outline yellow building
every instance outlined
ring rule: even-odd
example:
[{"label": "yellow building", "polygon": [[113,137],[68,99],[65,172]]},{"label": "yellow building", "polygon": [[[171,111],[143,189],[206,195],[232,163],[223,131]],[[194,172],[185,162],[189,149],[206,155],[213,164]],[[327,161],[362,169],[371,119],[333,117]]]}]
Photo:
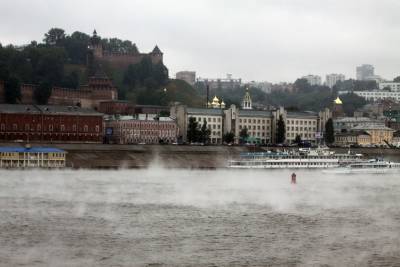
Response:
[{"label": "yellow building", "polygon": [[54,148],[36,147],[32,148],[28,147],[27,148],[19,147],[0,147],[0,168],[62,168],[66,166],[66,151],[60,149]]},{"label": "yellow building", "polygon": [[335,134],[335,143],[336,145],[346,147],[346,146],[355,145],[366,147],[371,145],[371,137],[367,132],[363,131],[350,131],[352,132],[339,133]]},{"label": "yellow building", "polygon": [[368,133],[371,137],[371,144],[374,145],[382,145],[391,144],[393,140],[393,133],[396,131],[388,127],[380,125],[375,125],[371,124],[373,125],[362,125],[352,128],[353,131],[364,131]]}]

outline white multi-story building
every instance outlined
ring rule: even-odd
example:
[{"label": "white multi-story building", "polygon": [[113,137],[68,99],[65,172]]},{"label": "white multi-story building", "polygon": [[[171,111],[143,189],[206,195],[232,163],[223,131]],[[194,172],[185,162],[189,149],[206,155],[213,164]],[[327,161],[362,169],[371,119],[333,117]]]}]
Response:
[{"label": "white multi-story building", "polygon": [[365,127],[373,125],[384,126],[385,126],[385,122],[380,120],[377,120],[366,117],[341,117],[339,118],[333,119],[334,131],[338,133],[343,132],[350,132],[352,128],[359,126],[361,127]]},{"label": "white multi-story building", "polygon": [[330,87],[328,88],[333,88],[334,84],[335,86],[338,81],[344,81],[345,79],[345,75],[341,74],[327,74],[326,77],[326,86]]},{"label": "white multi-story building", "polygon": [[307,82],[311,85],[321,85],[322,81],[321,83],[321,77],[317,75],[310,75],[312,74],[304,76],[301,78],[307,80]]},{"label": "white multi-story building", "polygon": [[198,124],[200,129],[205,120],[211,132],[210,142],[214,144],[221,144],[223,135],[230,132],[234,133],[236,143],[240,142],[240,133],[243,129],[247,129],[248,139],[241,141],[248,142],[255,142],[263,144],[276,143],[276,136],[278,120],[282,115],[286,128],[285,143],[293,143],[297,136],[300,136],[302,140],[315,143],[318,137],[321,137],[324,130],[326,121],[331,117],[331,112],[327,109],[319,113],[307,112],[295,112],[287,111],[282,107],[278,109],[270,111],[266,110],[252,110],[251,97],[247,91],[240,109],[233,105],[226,109],[222,106],[212,105],[213,108],[189,108],[183,105],[176,105],[171,107],[170,115],[176,119],[183,141],[187,141],[187,133],[189,120],[192,116]]},{"label": "white multi-story building", "polygon": [[381,90],[387,88],[391,88],[389,89],[393,92],[400,92],[400,82],[380,82],[379,85],[379,89]]},{"label": "white multi-story building", "polygon": [[[400,91],[398,92],[384,91],[374,90],[372,91],[353,91],[353,93],[361,97],[362,97],[368,101],[369,100],[375,101],[387,99],[391,99],[396,101],[400,101]],[[349,92],[347,91],[339,91],[339,94],[346,94]]]},{"label": "white multi-story building", "polygon": [[236,79],[232,78],[232,74],[227,74],[226,78],[202,78],[198,77],[197,82],[202,83],[209,86],[210,89],[219,89],[217,88],[224,89],[235,89],[240,87],[242,83],[242,79],[240,78]]},{"label": "white multi-story building", "polygon": [[367,80],[367,77],[371,77],[374,76],[374,68],[372,65],[368,64],[364,64],[360,66],[357,66],[356,69],[356,79],[359,80]]}]

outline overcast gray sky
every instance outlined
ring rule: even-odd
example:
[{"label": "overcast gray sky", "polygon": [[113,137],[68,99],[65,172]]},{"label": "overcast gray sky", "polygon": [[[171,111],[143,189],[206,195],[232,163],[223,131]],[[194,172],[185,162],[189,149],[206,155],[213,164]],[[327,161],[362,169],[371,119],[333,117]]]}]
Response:
[{"label": "overcast gray sky", "polygon": [[181,70],[195,70],[200,77],[223,77],[227,72],[245,80],[291,81],[303,75],[310,74],[344,73],[348,77],[355,77],[355,67],[363,63],[374,64],[376,73],[390,80],[400,74],[400,0],[394,0],[222,0],[116,0],[110,1],[96,0],[0,0],[0,43],[26,44],[33,40],[42,40],[44,34],[50,27],[60,27],[71,33],[76,30],[91,33],[95,27],[101,37],[117,37],[131,40],[136,43],[140,51],[148,53],[157,43],[164,53],[165,63],[170,70],[170,76]]}]

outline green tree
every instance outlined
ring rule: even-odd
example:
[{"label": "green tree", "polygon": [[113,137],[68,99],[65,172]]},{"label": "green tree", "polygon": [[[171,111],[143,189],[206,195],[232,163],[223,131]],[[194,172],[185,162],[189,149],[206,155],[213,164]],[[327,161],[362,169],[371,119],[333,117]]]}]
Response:
[{"label": "green tree", "polygon": [[69,36],[66,36],[63,42],[63,46],[65,49],[67,57],[67,61],[70,63],[75,64],[86,64],[88,60],[88,47],[90,43],[90,36],[84,33],[77,31],[76,31]]},{"label": "green tree", "polygon": [[294,141],[295,144],[300,145],[302,141],[301,136],[298,134],[297,134]]},{"label": "green tree", "polygon": [[198,140],[198,123],[194,117],[190,117],[187,131],[187,138],[188,142],[197,142]]},{"label": "green tree", "polygon": [[277,124],[277,128],[276,141],[278,144],[283,143],[284,143],[285,139],[286,131],[285,123],[283,119],[282,115],[280,115]]},{"label": "green tree", "polygon": [[398,76],[392,80],[395,82],[400,82],[400,76]]},{"label": "green tree", "polygon": [[327,144],[331,144],[334,143],[335,139],[334,136],[334,132],[333,121],[331,118],[326,122],[325,127],[325,136],[324,134],[325,141]]},{"label": "green tree", "polygon": [[59,28],[52,28],[46,33],[43,41],[48,45],[60,45],[65,39],[66,35],[64,30]]},{"label": "green tree", "polygon": [[205,118],[201,127],[200,134],[200,141],[205,144],[209,143],[209,142],[211,131],[207,126],[207,122]]},{"label": "green tree", "polygon": [[223,141],[228,144],[230,144],[234,142],[235,134],[231,131],[232,132],[225,133],[223,136]]},{"label": "green tree", "polygon": [[353,116],[354,112],[355,111],[360,108],[364,106],[367,103],[365,99],[353,93],[348,93],[350,94],[346,94],[340,95],[340,99],[342,100],[343,104],[343,111],[349,116]]},{"label": "green tree", "polygon": [[79,86],[79,73],[76,71],[72,71],[72,72],[65,76],[62,83],[62,86],[68,88],[72,88],[77,89]]},{"label": "green tree", "polygon": [[17,101],[21,99],[20,82],[18,78],[14,76],[11,76],[5,80],[4,89],[4,98],[6,103],[13,104],[17,103]]},{"label": "green tree", "polygon": [[40,83],[39,86],[36,87],[34,91],[34,98],[36,103],[42,105],[44,105],[48,103],[48,100],[51,95],[51,93],[52,87],[50,83],[45,81]]},{"label": "green tree", "polygon": [[249,136],[248,131],[249,130],[245,127],[239,132],[240,142],[241,143],[245,143]]}]

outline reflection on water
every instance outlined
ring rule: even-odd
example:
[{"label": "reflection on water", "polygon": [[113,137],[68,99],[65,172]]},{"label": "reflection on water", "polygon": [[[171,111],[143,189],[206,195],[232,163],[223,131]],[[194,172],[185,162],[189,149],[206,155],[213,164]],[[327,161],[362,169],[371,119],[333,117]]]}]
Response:
[{"label": "reflection on water", "polygon": [[89,266],[204,265],[255,265],[307,266],[311,265],[354,266],[392,266],[400,264],[400,178],[398,174],[372,175],[348,175],[326,174],[319,171],[297,171],[298,185],[290,185],[290,171],[188,171],[153,168],[148,170],[95,171],[0,171],[0,266],[24,265],[29,266]]}]

